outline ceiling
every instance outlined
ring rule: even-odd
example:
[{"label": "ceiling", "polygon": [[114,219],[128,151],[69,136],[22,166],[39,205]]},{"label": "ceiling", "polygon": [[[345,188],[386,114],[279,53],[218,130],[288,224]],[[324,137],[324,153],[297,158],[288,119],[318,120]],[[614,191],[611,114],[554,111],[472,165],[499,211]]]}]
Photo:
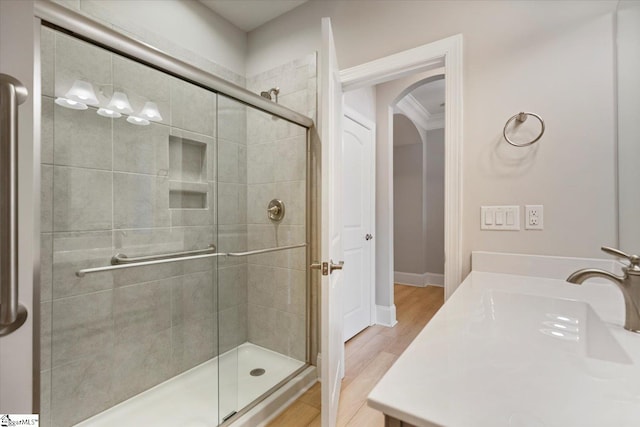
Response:
[{"label": "ceiling", "polygon": [[445,101],[445,79],[439,79],[420,86],[413,90],[410,94],[428,111],[431,116],[437,116],[444,113],[444,106],[442,105]]},{"label": "ceiling", "polygon": [[244,31],[248,32],[283,14],[308,1],[309,0],[198,0],[204,5],[236,26]]},{"label": "ceiling", "polygon": [[[445,122],[445,80],[443,78],[429,82],[415,88],[398,102],[395,106],[394,111],[402,114],[412,121],[415,126],[420,130],[425,131],[444,128]],[[404,145],[404,141],[398,141],[394,140],[394,145]],[[406,141],[407,145],[412,142]]]}]

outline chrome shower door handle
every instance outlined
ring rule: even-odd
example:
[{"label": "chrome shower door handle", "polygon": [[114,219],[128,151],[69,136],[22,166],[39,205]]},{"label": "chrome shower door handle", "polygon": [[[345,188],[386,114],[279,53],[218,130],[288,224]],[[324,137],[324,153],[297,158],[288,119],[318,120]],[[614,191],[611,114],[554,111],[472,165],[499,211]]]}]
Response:
[{"label": "chrome shower door handle", "polygon": [[18,148],[18,106],[26,101],[29,92],[17,79],[5,74],[0,74],[0,245],[0,336],[5,336],[16,330],[26,321],[27,313],[25,307],[19,304],[18,295],[18,208],[17,203],[18,185],[17,164]]}]

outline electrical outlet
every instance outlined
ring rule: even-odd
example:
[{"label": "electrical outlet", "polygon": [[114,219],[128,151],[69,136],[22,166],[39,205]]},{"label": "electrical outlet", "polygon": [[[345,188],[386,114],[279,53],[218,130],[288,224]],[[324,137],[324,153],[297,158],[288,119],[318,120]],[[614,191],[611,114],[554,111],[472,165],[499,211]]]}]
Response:
[{"label": "electrical outlet", "polygon": [[541,230],[544,228],[543,215],[543,205],[525,205],[525,229],[532,230]]}]

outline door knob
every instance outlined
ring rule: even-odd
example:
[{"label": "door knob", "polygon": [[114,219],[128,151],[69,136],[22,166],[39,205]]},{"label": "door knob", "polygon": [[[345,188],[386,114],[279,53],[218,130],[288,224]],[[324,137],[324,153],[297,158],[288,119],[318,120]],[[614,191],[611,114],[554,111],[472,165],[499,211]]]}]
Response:
[{"label": "door knob", "polygon": [[329,264],[329,274],[330,274],[335,270],[342,270],[344,265],[344,261],[340,261],[336,264],[334,264],[332,260],[331,260]]},{"label": "door knob", "polygon": [[335,265],[332,260],[329,263],[325,262],[312,263],[310,266],[311,269],[316,269],[321,270],[322,274],[326,276],[330,274],[335,270],[342,270],[344,265],[344,261],[341,261]]},{"label": "door knob", "polygon": [[326,275],[325,276],[329,274],[329,264],[326,262],[315,262],[317,263],[312,263],[310,266],[311,269],[314,269],[321,270],[322,275]]},{"label": "door knob", "polygon": [[365,236],[365,240],[368,240],[366,241],[373,239],[373,236],[371,234],[367,233]]}]

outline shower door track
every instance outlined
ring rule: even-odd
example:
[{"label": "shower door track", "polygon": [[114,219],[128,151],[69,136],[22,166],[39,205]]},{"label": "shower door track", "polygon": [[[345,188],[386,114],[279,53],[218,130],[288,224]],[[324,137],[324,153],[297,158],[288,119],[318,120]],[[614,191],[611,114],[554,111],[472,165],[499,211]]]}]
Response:
[{"label": "shower door track", "polygon": [[309,129],[315,124],[312,119],[297,112],[266,99],[248,90],[178,59],[145,43],[124,35],[106,26],[69,9],[49,1],[41,0],[35,0],[35,15],[42,20],[44,24],[66,32],[71,32],[74,36],[100,46],[106,49],[124,56],[212,91],[223,94],[243,103]]}]

